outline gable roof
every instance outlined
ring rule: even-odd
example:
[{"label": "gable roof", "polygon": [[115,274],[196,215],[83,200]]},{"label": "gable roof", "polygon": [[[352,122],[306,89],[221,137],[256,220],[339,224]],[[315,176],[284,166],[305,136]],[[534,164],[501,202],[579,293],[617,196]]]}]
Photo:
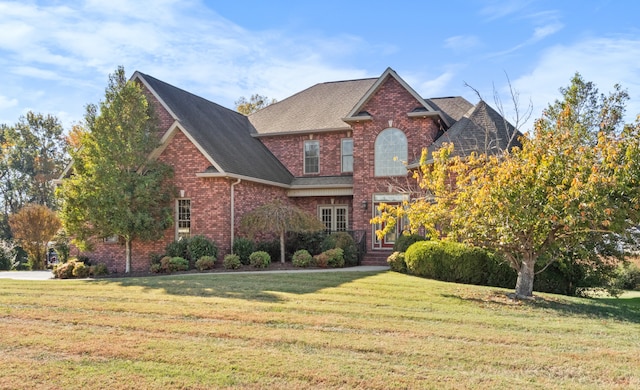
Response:
[{"label": "gable roof", "polygon": [[256,130],[255,136],[264,135],[284,134],[294,132],[349,130],[350,126],[342,120],[372,85],[376,82],[376,78],[322,83],[315,85],[276,103],[270,105],[250,115],[249,120]]},{"label": "gable roof", "polygon": [[426,102],[422,97],[401,78],[398,75],[393,69],[389,67],[383,73],[360,99],[347,115],[342,119],[345,121],[359,120],[358,115],[362,110],[365,105],[378,90],[387,80],[389,78],[393,78],[408,92],[413,96],[424,109],[425,110],[420,112],[420,115],[437,116],[444,120],[447,127],[451,125],[451,123],[447,122],[444,116],[443,116]]},{"label": "gable roof", "polygon": [[453,124],[461,119],[470,109],[474,107],[469,101],[464,98],[459,96],[453,97],[444,97],[425,99],[426,102],[435,109],[440,111],[451,124]]},{"label": "gable roof", "polygon": [[138,78],[158,99],[178,123],[180,127],[214,165],[207,171],[258,179],[270,182],[289,185],[294,177],[275,156],[258,140],[250,136],[254,131],[253,127],[247,118],[243,115],[200,97],[166,83],[146,74],[136,72],[132,79]]},{"label": "gable roof", "polygon": [[428,148],[429,160],[433,159],[431,155],[446,143],[454,143],[453,156],[466,156],[474,152],[492,154],[497,154],[504,150],[520,145],[519,138],[523,135],[497,112],[484,101],[480,101],[476,106],[472,106],[457,122],[433,143]]}]

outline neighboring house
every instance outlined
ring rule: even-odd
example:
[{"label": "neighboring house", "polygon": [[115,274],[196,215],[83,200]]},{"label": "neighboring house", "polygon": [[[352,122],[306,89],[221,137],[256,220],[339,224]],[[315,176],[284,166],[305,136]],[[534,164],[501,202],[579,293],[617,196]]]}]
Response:
[{"label": "neighboring house", "polygon": [[[394,183],[407,178],[407,165],[417,162],[424,147],[432,150],[443,142],[453,142],[461,153],[497,150],[514,144],[513,127],[483,101],[474,106],[462,97],[423,99],[389,67],[379,78],[320,83],[248,116],[243,115],[139,72],[131,78],[141,83],[155,102],[164,133],[161,148],[154,153],[155,157],[173,166],[178,197],[175,201],[175,227],[166,231],[162,239],[154,242],[134,242],[132,250],[132,271],[148,270],[150,253],[162,253],[166,244],[181,237],[203,235],[215,241],[220,249],[219,256],[229,253],[242,215],[263,203],[281,199],[317,215],[331,231],[349,230],[364,240],[370,257],[378,253],[389,254],[399,230],[377,240],[370,222],[379,203],[400,203],[410,196],[396,189]],[[97,243],[94,252],[88,254],[93,260],[106,263],[111,271],[124,272],[124,248],[115,240]]]}]

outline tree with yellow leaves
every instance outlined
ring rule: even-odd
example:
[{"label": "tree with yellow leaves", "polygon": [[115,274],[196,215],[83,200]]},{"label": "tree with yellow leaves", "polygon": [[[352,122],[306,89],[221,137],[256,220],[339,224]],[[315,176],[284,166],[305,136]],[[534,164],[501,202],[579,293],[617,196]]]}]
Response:
[{"label": "tree with yellow leaves", "polygon": [[[515,292],[518,297],[532,297],[536,267],[540,273],[562,253],[584,253],[584,261],[595,261],[601,254],[590,244],[610,241],[613,234],[624,235],[637,221],[640,169],[640,121],[633,126],[623,126],[624,103],[629,97],[619,86],[609,96],[599,95],[596,88],[576,74],[568,88],[562,89],[563,99],[552,104],[536,122],[532,133],[521,138],[522,146],[495,155],[475,154],[462,158],[451,156],[453,145],[444,147],[434,155],[432,164],[427,164],[425,154],[416,175],[419,184],[430,196],[415,199],[403,207],[387,208],[381,217],[392,220],[404,215],[408,218],[412,231],[424,226],[434,234],[487,248],[502,254],[518,274]],[[590,248],[593,253],[585,254],[582,248]]]}]

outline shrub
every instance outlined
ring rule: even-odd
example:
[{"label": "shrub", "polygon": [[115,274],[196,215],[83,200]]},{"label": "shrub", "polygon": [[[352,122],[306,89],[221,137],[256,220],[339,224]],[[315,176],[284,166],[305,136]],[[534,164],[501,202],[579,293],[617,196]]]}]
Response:
[{"label": "shrub", "polygon": [[203,256],[197,260],[195,264],[195,267],[200,271],[209,270],[213,269],[215,264],[216,258],[212,256]]},{"label": "shrub", "polygon": [[68,279],[73,277],[73,272],[75,265],[75,260],[71,260],[66,263],[61,263],[54,265],[53,269],[53,273],[55,278],[64,279]]},{"label": "shrub", "polygon": [[76,258],[76,262],[81,262],[85,264],[86,265],[91,265],[92,263],[91,259],[88,256],[84,255],[78,255]]},{"label": "shrub", "polygon": [[168,243],[165,248],[165,256],[172,257],[181,257],[186,258],[188,255],[187,247],[189,239],[183,238],[182,239]]},{"label": "shrub", "polygon": [[4,241],[3,239],[0,239],[0,270],[10,270],[13,268],[14,256],[15,258],[14,251],[15,245],[8,241]]},{"label": "shrub", "polygon": [[301,267],[305,268],[310,266],[313,259],[311,255],[308,251],[304,249],[301,249],[296,251],[292,257],[292,264],[297,267]]},{"label": "shrub", "polygon": [[325,252],[320,253],[320,254],[313,256],[313,261],[316,266],[322,268],[327,268],[328,264],[328,254]]},{"label": "shrub", "polygon": [[327,256],[327,266],[333,268],[341,268],[345,266],[344,252],[342,248],[333,248],[335,249],[330,249],[324,252]]},{"label": "shrub", "polygon": [[613,284],[624,290],[636,290],[640,288],[640,267],[633,263],[621,264],[616,271],[615,279]]},{"label": "shrub", "polygon": [[241,261],[239,256],[235,254],[226,254],[223,260],[223,267],[226,269],[237,269],[241,267],[243,263]]},{"label": "shrub", "polygon": [[161,264],[157,263],[155,264],[151,264],[150,268],[150,272],[155,273],[159,273],[163,272],[163,269]]},{"label": "shrub", "polygon": [[170,272],[170,261],[172,257],[168,256],[164,256],[160,261],[160,266],[161,272]]},{"label": "shrub", "polygon": [[249,257],[255,250],[255,245],[253,241],[249,239],[240,237],[235,239],[233,243],[233,253],[237,255],[241,263],[245,265],[249,265]]},{"label": "shrub", "polygon": [[267,252],[271,259],[280,259],[280,242],[277,238],[276,240],[266,241],[261,241],[256,244],[255,251],[260,251]]},{"label": "shrub", "polygon": [[251,254],[249,258],[250,260],[250,265],[257,268],[264,268],[268,267],[271,261],[271,257],[268,252],[262,251],[256,251]]},{"label": "shrub", "polygon": [[319,232],[289,233],[286,242],[288,253],[293,254],[297,251],[303,249],[307,250],[312,256],[323,252],[322,245],[328,234],[324,231],[317,231]]},{"label": "shrub", "polygon": [[168,263],[168,272],[183,271],[185,271],[189,269],[189,261],[184,258],[180,257],[171,257]]},{"label": "shrub", "polygon": [[195,262],[202,257],[206,256],[210,256],[216,258],[218,249],[215,243],[204,236],[198,235],[189,239],[187,243],[187,252],[188,256],[186,258],[190,260],[191,262]]},{"label": "shrub", "polygon": [[350,234],[346,232],[334,232],[326,237],[322,244],[322,251],[339,248],[343,250],[343,259],[345,265],[352,266],[357,265],[357,249],[355,242]]},{"label": "shrub", "polygon": [[444,281],[473,284],[486,284],[487,278],[487,264],[489,260],[488,252],[480,248],[468,246],[460,243],[444,241],[419,241],[410,246],[405,254],[405,260],[408,270],[415,275]]},{"label": "shrub", "polygon": [[409,247],[416,242],[429,240],[426,237],[418,234],[401,234],[396,240],[394,244],[393,251],[396,252],[406,252]]},{"label": "shrub", "polygon": [[95,265],[90,267],[90,275],[93,276],[101,276],[108,275],[108,270],[107,266],[103,263],[99,263]]},{"label": "shrub", "polygon": [[398,272],[405,273],[407,272],[407,267],[405,261],[405,253],[401,252],[395,251],[387,258],[387,262],[389,265],[391,270]]},{"label": "shrub", "polygon": [[164,257],[162,254],[155,253],[151,253],[149,256],[151,265],[156,264],[160,264],[160,260]]},{"label": "shrub", "polygon": [[87,267],[84,263],[80,262],[76,262],[73,267],[72,272],[73,277],[80,278],[87,278],[89,275],[89,267]]}]

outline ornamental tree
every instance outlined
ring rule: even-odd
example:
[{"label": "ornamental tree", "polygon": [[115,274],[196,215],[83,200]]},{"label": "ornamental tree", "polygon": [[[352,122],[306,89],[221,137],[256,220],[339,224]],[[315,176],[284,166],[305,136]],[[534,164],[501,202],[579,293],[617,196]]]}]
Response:
[{"label": "ornamental tree", "polygon": [[319,231],[325,228],[324,224],[313,215],[290,204],[285,203],[278,199],[274,201],[263,205],[243,215],[240,224],[241,230],[251,236],[262,233],[273,233],[279,235],[280,243],[281,262],[285,263],[285,236],[287,232],[302,232]]},{"label": "ornamental tree", "polygon": [[[399,217],[407,217],[412,231],[424,226],[434,234],[484,247],[501,253],[518,274],[515,292],[518,297],[532,297],[536,265],[540,273],[563,253],[574,253],[585,247],[594,248],[592,241],[606,242],[613,234],[624,235],[638,219],[640,164],[640,123],[623,127],[622,120],[627,94],[618,87],[609,96],[599,95],[592,83],[585,83],[577,73],[569,87],[561,90],[563,98],[550,106],[536,123],[533,132],[521,139],[522,146],[497,155],[473,154],[464,158],[449,158],[454,147],[448,144],[433,156],[434,164],[426,164],[425,153],[415,177],[428,196],[415,199],[403,207],[384,207],[380,220],[393,223]],[[584,256],[581,261],[594,262],[602,253],[595,252],[595,256]]]},{"label": "ornamental tree", "polygon": [[158,128],[152,107],[138,84],[125,78],[124,68],[119,67],[114,74],[110,75],[104,101],[87,107],[83,129],[75,128],[73,134],[77,148],[70,153],[73,160],[73,168],[69,177],[63,179],[58,191],[61,202],[61,218],[68,233],[81,243],[92,237],[106,237],[116,235],[123,239],[125,246],[125,272],[130,272],[131,262],[131,248],[133,240],[155,240],[172,224],[171,202],[174,192],[169,180],[172,174],[171,167],[149,157],[159,145]]},{"label": "ornamental tree", "polygon": [[22,247],[27,252],[31,269],[38,270],[45,269],[45,261],[48,242],[52,240],[55,235],[60,228],[61,224],[59,219],[55,212],[45,206],[36,204],[25,205],[18,213],[10,215],[9,223],[14,238]]}]

